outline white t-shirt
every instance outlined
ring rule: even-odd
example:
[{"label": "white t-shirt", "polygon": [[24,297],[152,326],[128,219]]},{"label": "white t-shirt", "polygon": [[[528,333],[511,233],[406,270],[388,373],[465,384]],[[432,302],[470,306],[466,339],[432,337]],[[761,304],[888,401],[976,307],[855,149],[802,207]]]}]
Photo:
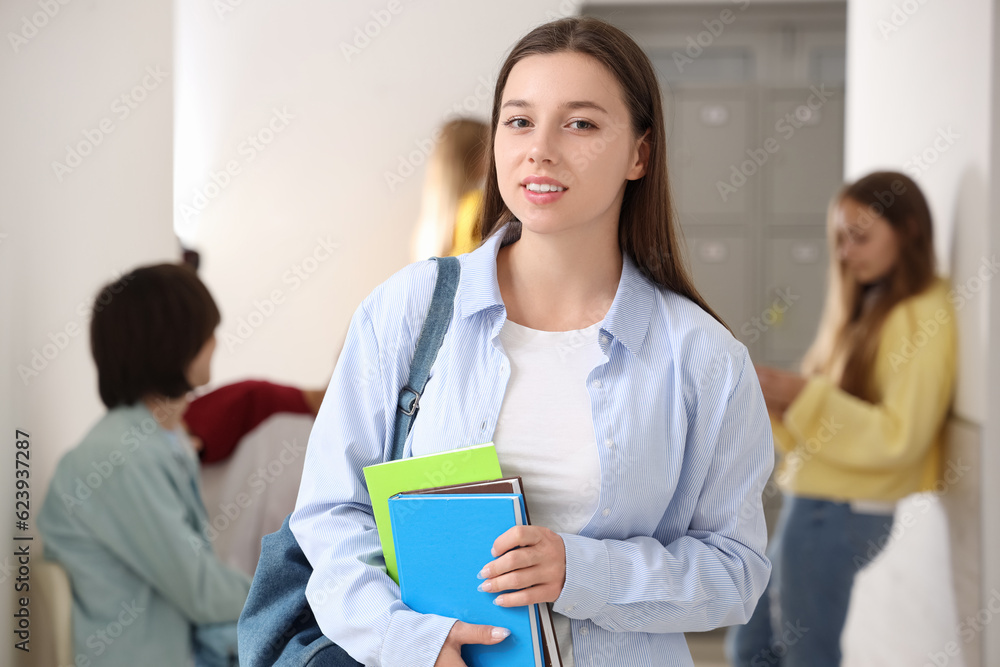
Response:
[{"label": "white t-shirt", "polygon": [[[528,513],[533,525],[545,526],[556,532],[576,534],[585,527],[598,507],[601,473],[587,381],[589,373],[605,359],[598,342],[601,321],[584,329],[562,332],[548,332],[531,329],[507,320],[500,333],[500,339],[510,363],[510,375],[493,438],[502,470],[506,476],[519,475],[522,479]],[[568,617],[553,612],[553,619],[564,667],[573,667],[571,627]]]}]

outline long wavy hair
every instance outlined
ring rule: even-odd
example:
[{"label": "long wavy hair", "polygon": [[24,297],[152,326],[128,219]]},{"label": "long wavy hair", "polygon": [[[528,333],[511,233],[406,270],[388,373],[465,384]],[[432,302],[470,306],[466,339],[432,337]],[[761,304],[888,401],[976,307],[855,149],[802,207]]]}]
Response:
[{"label": "long wavy hair", "polygon": [[[876,401],[870,379],[880,340],[879,333],[890,311],[903,300],[927,289],[935,279],[936,266],[934,253],[931,214],[925,197],[915,182],[904,174],[892,171],[873,172],[842,187],[830,201],[827,218],[827,232],[830,255],[825,305],[816,338],[803,359],[801,370],[805,375],[824,374],[849,393],[869,402]],[[899,245],[898,262],[877,287],[859,284],[847,271],[838,251],[841,240],[836,227],[835,215],[839,206],[848,198],[866,208],[862,223],[880,218],[886,221],[897,234]]]},{"label": "long wavy hair", "polygon": [[487,146],[487,170],[479,241],[485,240],[506,223],[512,223],[508,233],[513,237],[520,234],[520,224],[502,199],[498,183],[494,145],[503,94],[510,72],[517,63],[529,56],[568,52],[585,54],[600,62],[618,81],[630,117],[631,129],[636,140],[649,131],[650,154],[644,177],[627,182],[619,218],[618,237],[621,250],[631,258],[643,274],[653,282],[688,298],[729,328],[695,289],[685,262],[682,241],[678,232],[668,181],[665,132],[660,89],[651,61],[635,42],[623,31],[599,19],[588,17],[570,17],[544,24],[531,31],[514,46],[500,69],[495,89],[489,142]]}]

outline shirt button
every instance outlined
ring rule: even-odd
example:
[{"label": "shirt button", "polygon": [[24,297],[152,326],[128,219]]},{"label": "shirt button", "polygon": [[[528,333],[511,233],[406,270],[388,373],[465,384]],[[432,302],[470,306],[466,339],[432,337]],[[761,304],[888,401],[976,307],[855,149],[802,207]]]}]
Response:
[{"label": "shirt button", "polygon": [[570,605],[566,607],[566,611],[571,611],[574,609],[575,605]]},{"label": "shirt button", "polygon": [[610,508],[606,508],[602,511],[602,515],[605,517],[609,516],[610,512]]},{"label": "shirt button", "polygon": [[599,388],[601,387],[601,383],[599,380],[595,380],[592,382],[592,386],[595,388]]},{"label": "shirt button", "polygon": [[613,440],[609,438],[610,439],[606,439],[605,443],[608,448],[612,448],[614,445],[614,444]]},{"label": "shirt button", "polygon": [[589,631],[587,627],[583,627],[582,629],[581,627],[580,634],[584,636],[586,636],[587,635]]},{"label": "shirt button", "polygon": [[603,344],[607,344],[608,340],[608,337],[603,335],[602,335],[600,339],[601,343]]}]

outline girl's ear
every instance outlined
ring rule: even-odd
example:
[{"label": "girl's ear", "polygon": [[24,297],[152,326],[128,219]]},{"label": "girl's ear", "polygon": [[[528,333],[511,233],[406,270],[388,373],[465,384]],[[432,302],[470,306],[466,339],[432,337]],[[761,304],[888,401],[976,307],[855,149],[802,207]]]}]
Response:
[{"label": "girl's ear", "polygon": [[626,176],[626,180],[636,180],[645,175],[647,168],[651,150],[650,143],[651,128],[646,130],[643,136],[639,139],[634,153],[635,157],[635,161]]}]

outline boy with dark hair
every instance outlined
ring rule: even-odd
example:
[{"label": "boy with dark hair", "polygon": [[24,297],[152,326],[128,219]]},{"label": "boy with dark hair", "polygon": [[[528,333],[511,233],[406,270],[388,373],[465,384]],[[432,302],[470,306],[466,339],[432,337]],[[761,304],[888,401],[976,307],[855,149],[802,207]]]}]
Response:
[{"label": "boy with dark hair", "polygon": [[39,518],[47,557],[60,563],[69,575],[73,590],[72,620],[75,654],[107,667],[142,665],[172,667],[189,664],[193,654],[198,667],[236,665],[236,624],[250,585],[245,575],[218,560],[204,532],[209,520],[200,496],[198,459],[180,423],[190,390],[208,382],[220,314],[208,290],[189,267],[170,264],[142,267],[101,288],[94,302],[90,346],[97,366],[100,397],[109,409],[76,447],[64,455],[58,464]]}]

